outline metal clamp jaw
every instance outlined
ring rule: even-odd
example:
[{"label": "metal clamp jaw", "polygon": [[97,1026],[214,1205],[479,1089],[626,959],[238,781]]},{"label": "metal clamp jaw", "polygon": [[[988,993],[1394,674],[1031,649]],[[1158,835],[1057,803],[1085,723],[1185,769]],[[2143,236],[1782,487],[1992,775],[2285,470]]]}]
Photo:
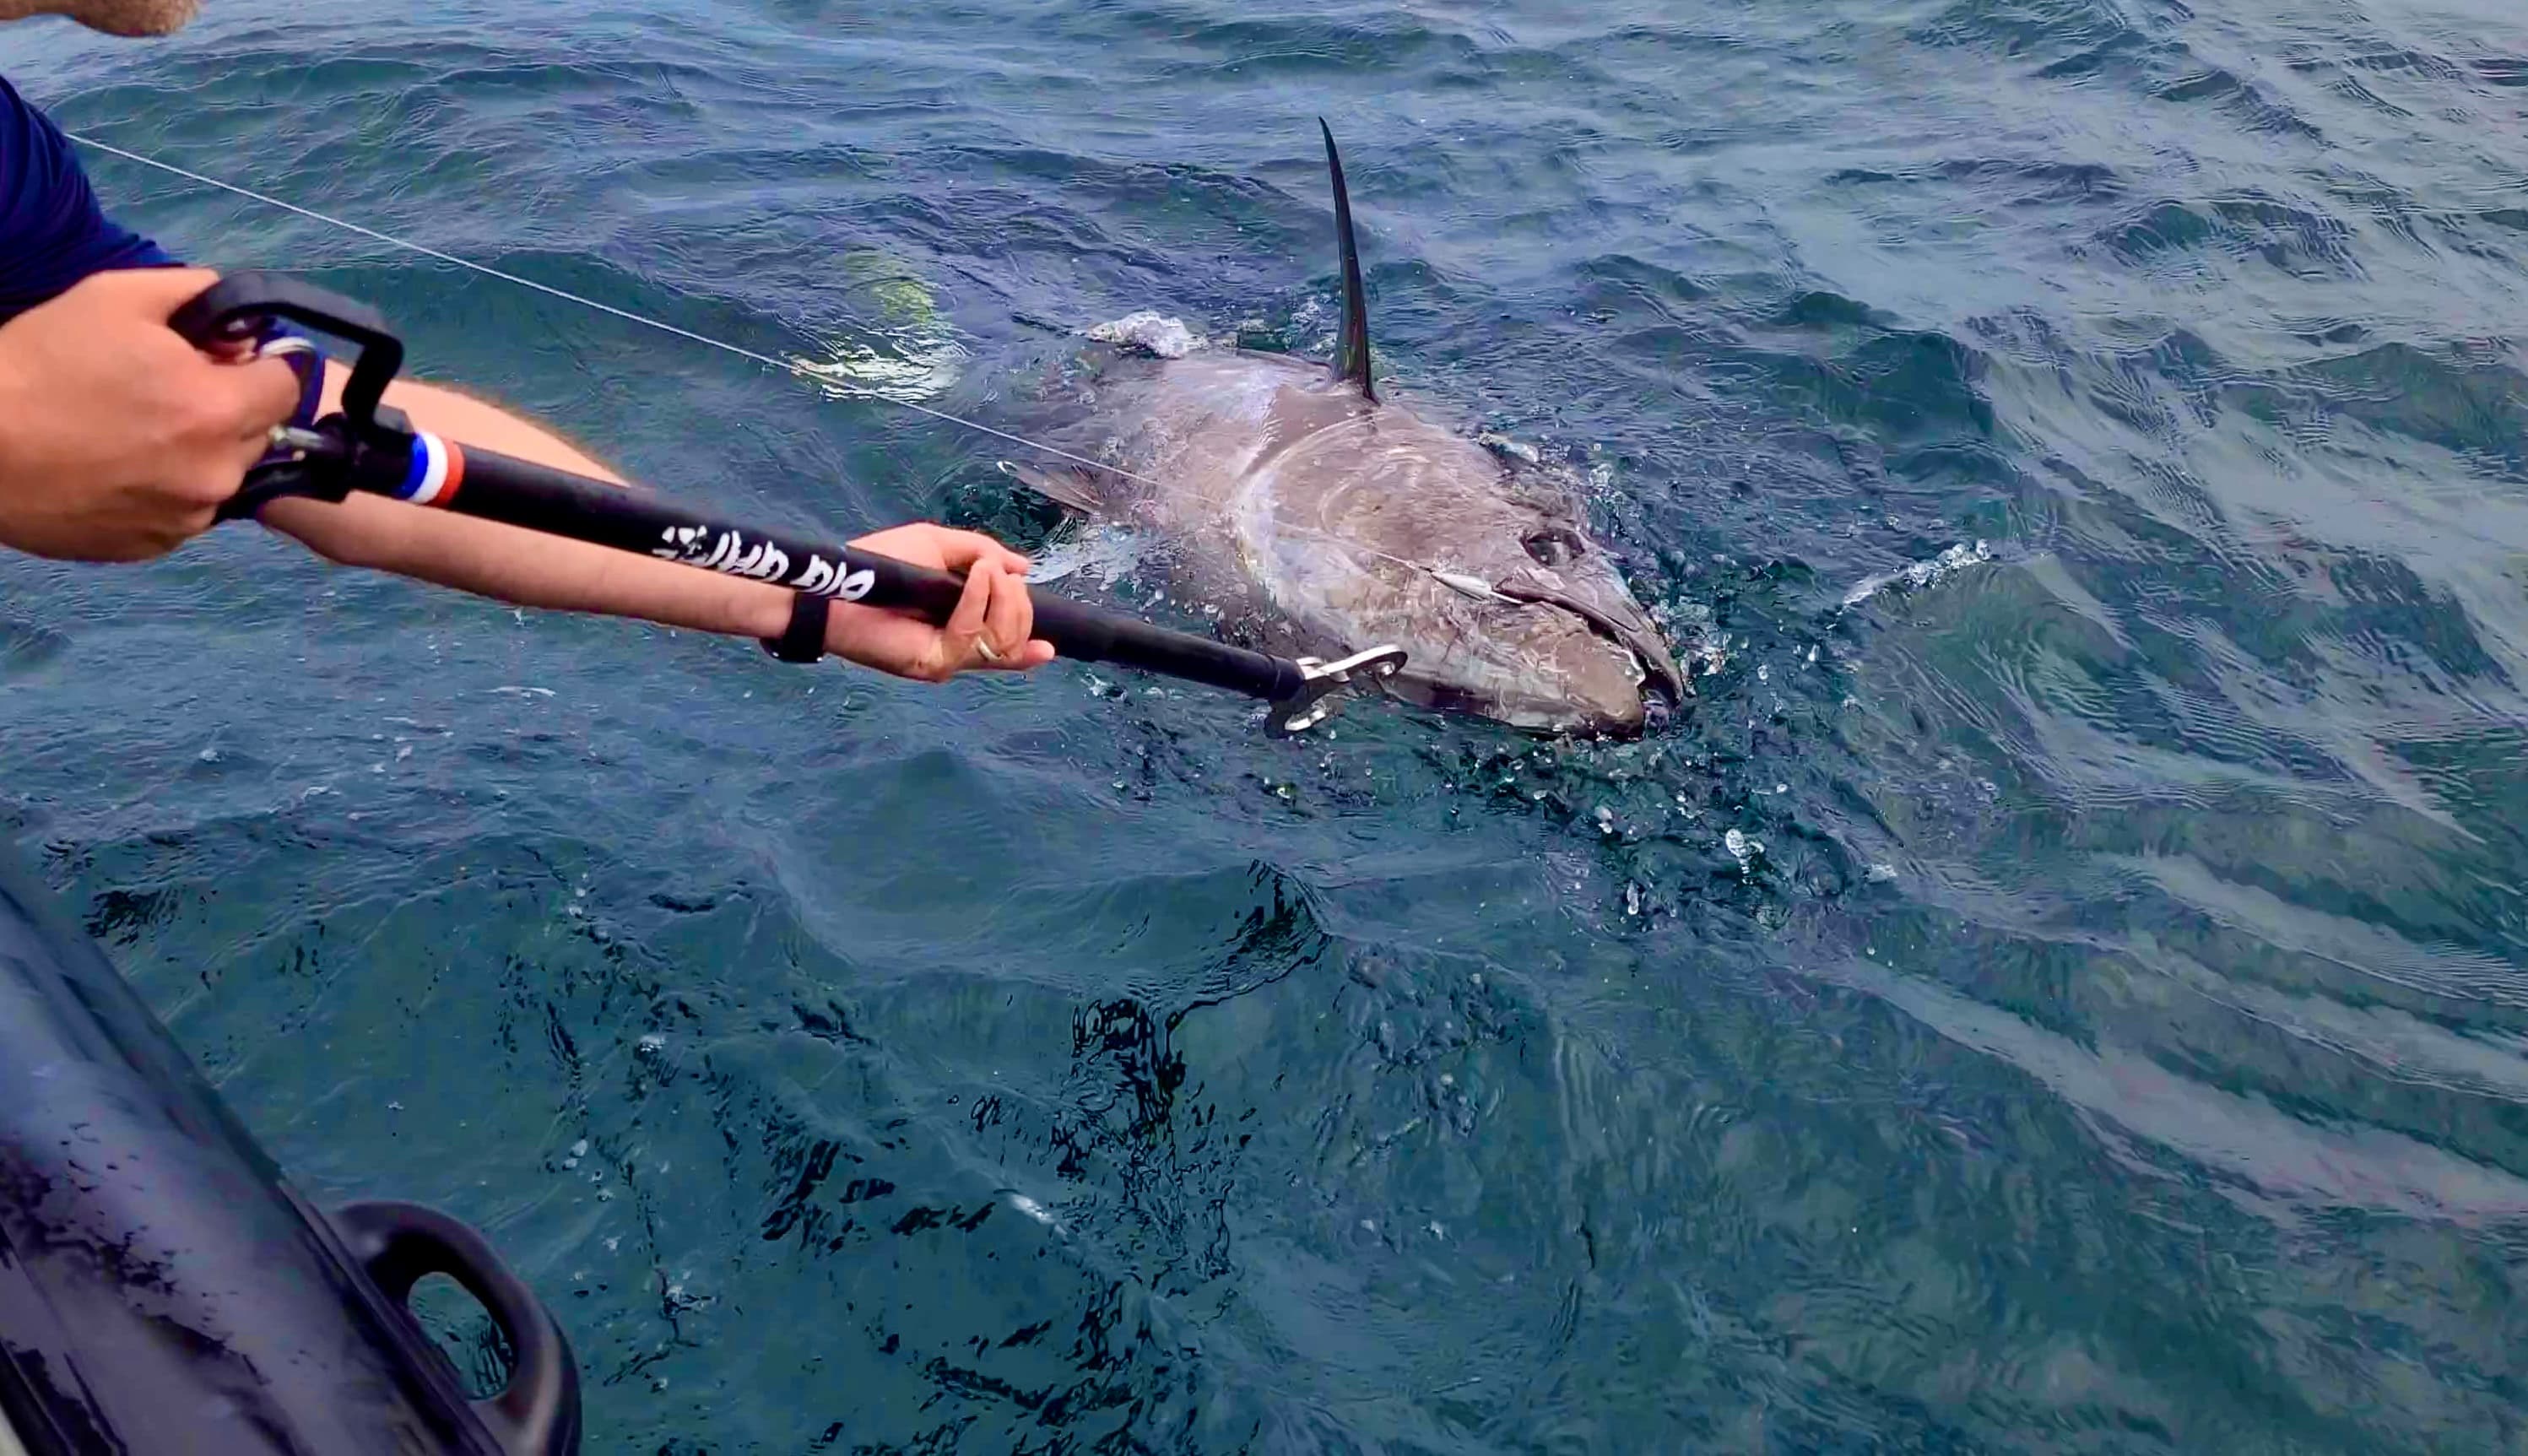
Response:
[{"label": "metal clamp jaw", "polygon": [[1390,645],[1367,650],[1328,663],[1308,656],[1294,659],[1303,676],[1298,691],[1272,703],[1267,711],[1270,722],[1278,733],[1293,735],[1306,731],[1331,715],[1335,705],[1332,695],[1357,681],[1372,682],[1391,677],[1404,665],[1407,655],[1402,649]]}]

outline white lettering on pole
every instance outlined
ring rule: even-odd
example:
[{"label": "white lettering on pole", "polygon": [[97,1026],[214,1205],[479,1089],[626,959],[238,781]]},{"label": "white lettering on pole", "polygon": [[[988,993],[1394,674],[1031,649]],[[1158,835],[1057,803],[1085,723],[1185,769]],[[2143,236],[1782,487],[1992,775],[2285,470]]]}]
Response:
[{"label": "white lettering on pole", "polygon": [[[660,534],[663,545],[651,548],[654,556],[754,579],[780,582],[789,577],[792,561],[785,551],[768,542],[748,546],[737,531],[720,531],[714,536],[703,527],[668,527]],[[853,602],[867,597],[876,585],[874,572],[865,569],[845,573],[840,566],[812,553],[805,562],[798,580],[791,584],[796,590]],[[703,546],[707,538],[711,543],[707,553]]]}]

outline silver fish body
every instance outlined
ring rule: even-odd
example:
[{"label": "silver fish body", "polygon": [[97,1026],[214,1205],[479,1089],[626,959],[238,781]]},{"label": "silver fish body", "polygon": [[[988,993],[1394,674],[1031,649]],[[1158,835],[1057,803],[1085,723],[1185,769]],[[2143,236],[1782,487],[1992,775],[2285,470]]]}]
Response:
[{"label": "silver fish body", "polygon": [[1539,731],[1624,734],[1641,731],[1662,697],[1672,703],[1685,694],[1683,674],[1607,554],[1590,538],[1567,476],[1495,451],[1429,417],[1407,397],[1375,401],[1316,365],[1280,355],[1201,348],[1175,359],[1117,359],[1098,381],[1096,417],[1080,440],[1121,471],[1075,471],[1057,480],[1028,471],[1049,494],[1112,519],[1128,521],[1163,540],[1197,591],[1280,634],[1293,649],[1331,655],[1389,643],[1406,650],[1407,665],[1388,686],[1409,700]]},{"label": "silver fish body", "polygon": [[1093,338],[1139,338],[1166,357],[1111,360],[1095,384],[1093,413],[1068,457],[1104,459],[1112,469],[1012,470],[1058,500],[1146,528],[1170,544],[1203,595],[1281,631],[1295,648],[1332,657],[1391,645],[1407,652],[1405,668],[1386,683],[1412,700],[1540,731],[1629,734],[1651,725],[1656,698],[1679,703],[1687,686],[1664,643],[1606,553],[1589,536],[1572,482],[1530,457],[1495,453],[1406,398],[1382,399],[1373,379],[1363,277],[1343,170],[1331,130],[1322,123],[1343,276],[1342,325],[1332,369],[1286,356],[1197,347],[1184,328],[1148,312],[1090,331]]}]

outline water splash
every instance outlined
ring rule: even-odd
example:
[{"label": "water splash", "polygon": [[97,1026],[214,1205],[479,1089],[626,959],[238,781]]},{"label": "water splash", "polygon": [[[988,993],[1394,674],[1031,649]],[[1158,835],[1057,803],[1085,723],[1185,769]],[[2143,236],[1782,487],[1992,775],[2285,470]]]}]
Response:
[{"label": "water splash", "polygon": [[1840,609],[1848,610],[1890,589],[1906,592],[1921,590],[1933,586],[1961,569],[1989,562],[1995,558],[1986,541],[1977,540],[1971,546],[1961,544],[1952,546],[1934,557],[1866,578],[1845,594],[1840,602]]},{"label": "water splash", "polygon": [[1083,574],[1108,587],[1131,575],[1142,558],[1145,542],[1130,530],[1110,523],[1094,523],[1075,534],[1046,545],[1033,553],[1027,580],[1036,585]]},{"label": "water splash", "polygon": [[1086,338],[1156,357],[1172,359],[1184,357],[1204,344],[1181,320],[1143,309],[1116,320],[1094,326],[1086,332]]},{"label": "water splash", "polygon": [[877,398],[899,403],[919,402],[942,396],[957,384],[968,350],[943,335],[929,336],[910,330],[885,338],[883,347],[860,342],[830,344],[832,357],[824,360],[792,359],[793,372],[814,382],[829,396],[840,398]]},{"label": "water splash", "polygon": [[1712,607],[1693,600],[1661,601],[1651,602],[1648,608],[1689,677],[1711,677],[1722,671],[1731,659],[1729,635],[1716,629]]}]

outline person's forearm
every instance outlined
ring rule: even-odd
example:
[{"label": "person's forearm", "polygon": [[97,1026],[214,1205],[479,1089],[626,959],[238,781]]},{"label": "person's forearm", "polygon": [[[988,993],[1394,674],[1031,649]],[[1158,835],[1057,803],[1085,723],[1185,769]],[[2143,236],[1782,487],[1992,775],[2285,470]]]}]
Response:
[{"label": "person's forearm", "polygon": [[[382,402],[403,410],[415,426],[469,445],[618,485],[625,484],[618,475],[545,425],[447,387],[400,379],[391,384]],[[347,375],[339,365],[329,365],[322,413],[339,409],[339,391]]]},{"label": "person's forearm", "polygon": [[[526,606],[641,618],[671,626],[759,638],[778,635],[788,620],[791,594],[780,588],[377,496],[356,494],[339,504],[286,499],[266,505],[259,518],[339,563],[399,574]],[[487,449],[621,485],[619,477],[547,428],[449,390],[398,380],[388,390],[385,402],[406,411],[414,426]],[[345,373],[338,364],[328,369],[325,410],[336,408]]]},{"label": "person's forearm", "polygon": [[338,505],[296,498],[274,501],[262,510],[261,519],[342,564],[387,571],[530,607],[611,614],[709,632],[759,638],[777,637],[788,621],[793,594],[783,588],[373,495],[356,494]]},{"label": "person's forearm", "polygon": [[[288,498],[265,505],[259,518],[340,563],[391,572],[525,606],[609,614],[719,634],[769,640],[785,634],[798,598],[789,589],[369,494],[356,494],[339,504]],[[958,615],[939,625],[860,603],[834,602],[829,609],[826,651],[896,675],[931,682],[979,668],[1025,671],[1052,659],[1053,644],[1031,639],[1024,558],[987,538],[918,523],[876,534],[870,547],[934,569],[966,572],[971,582]],[[399,383],[390,388],[385,401],[405,409],[415,427],[503,454],[622,484],[600,463],[542,427],[452,391]],[[330,394],[344,377],[338,366],[329,372]]]}]

